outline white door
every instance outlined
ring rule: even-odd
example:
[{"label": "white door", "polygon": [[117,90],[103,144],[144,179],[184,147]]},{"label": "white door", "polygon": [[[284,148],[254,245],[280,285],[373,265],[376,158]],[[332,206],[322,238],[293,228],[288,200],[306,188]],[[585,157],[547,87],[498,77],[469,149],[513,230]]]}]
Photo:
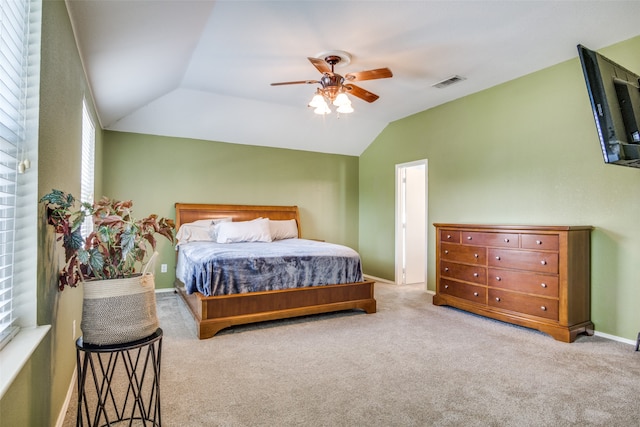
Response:
[{"label": "white door", "polygon": [[426,272],[427,212],[426,208],[427,192],[427,166],[426,159],[418,162],[414,162],[397,166],[397,198],[396,231],[396,282],[401,284],[426,283]]}]

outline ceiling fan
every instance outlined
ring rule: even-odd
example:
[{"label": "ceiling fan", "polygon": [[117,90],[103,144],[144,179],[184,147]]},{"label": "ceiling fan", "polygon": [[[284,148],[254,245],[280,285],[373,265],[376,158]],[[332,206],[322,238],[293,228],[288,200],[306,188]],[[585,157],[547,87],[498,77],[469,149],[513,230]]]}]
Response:
[{"label": "ceiling fan", "polygon": [[[331,112],[322,97],[338,107],[338,112],[348,113],[353,111],[346,94],[350,94],[370,103],[375,101],[380,97],[352,83],[361,81],[388,78],[393,75],[388,67],[364,71],[347,73],[343,76],[334,72],[334,67],[341,63],[349,63],[351,58],[348,53],[341,51],[331,51],[317,58],[311,57],[307,58],[318,71],[323,74],[320,80],[306,80],[285,82],[271,83],[272,86],[299,84],[320,84],[312,101],[309,106],[316,107],[316,113],[325,114]],[[319,104],[323,101],[324,105]]]}]

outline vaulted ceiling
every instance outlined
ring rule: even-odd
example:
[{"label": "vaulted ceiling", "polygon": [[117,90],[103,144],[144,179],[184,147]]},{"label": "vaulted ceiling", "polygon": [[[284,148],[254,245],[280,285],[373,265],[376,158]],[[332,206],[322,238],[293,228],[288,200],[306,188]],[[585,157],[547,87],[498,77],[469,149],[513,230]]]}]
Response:
[{"label": "vaulted ceiling", "polygon": [[[321,1],[93,0],[66,0],[67,6],[102,128],[111,130],[352,155],[360,155],[388,123],[575,57],[579,43],[595,50],[640,34],[640,1],[478,1],[402,1]],[[320,79],[321,75],[307,59],[334,49],[351,53],[351,63],[335,71],[341,74],[384,67],[392,69],[393,78],[358,82],[359,86],[381,97],[371,104],[353,97],[354,114],[318,116],[307,106],[318,84],[271,86],[272,82]],[[465,79],[441,90],[432,85],[455,75]]]}]

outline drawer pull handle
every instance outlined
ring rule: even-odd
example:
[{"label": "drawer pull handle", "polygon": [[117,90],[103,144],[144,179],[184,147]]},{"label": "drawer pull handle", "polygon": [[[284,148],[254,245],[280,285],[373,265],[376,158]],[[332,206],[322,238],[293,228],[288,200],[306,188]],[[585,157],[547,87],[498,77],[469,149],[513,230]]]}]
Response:
[{"label": "drawer pull handle", "polygon": [[509,243],[510,239],[509,238],[505,238],[504,241],[504,242]]},{"label": "drawer pull handle", "polygon": [[449,270],[448,266],[447,268],[446,266],[444,269],[445,272],[448,272]]},{"label": "drawer pull handle", "polygon": [[494,299],[498,302],[500,302],[501,299],[498,297],[497,297]]},{"label": "drawer pull handle", "polygon": [[479,274],[477,273],[473,273],[474,278],[475,277],[479,277]]},{"label": "drawer pull handle", "polygon": [[445,285],[444,288],[447,289],[448,289],[449,285]]},{"label": "drawer pull handle", "polygon": [[541,283],[541,287],[543,288],[547,288],[547,284],[545,283]]},{"label": "drawer pull handle", "polygon": [[496,260],[500,260],[502,258],[500,256],[496,256],[495,258]]},{"label": "drawer pull handle", "polygon": [[542,260],[541,263],[543,265],[547,265],[547,261],[546,260]]},{"label": "drawer pull handle", "polygon": [[471,241],[469,240],[472,240],[472,236],[468,236],[467,239],[467,240]]},{"label": "drawer pull handle", "polygon": [[447,250],[445,250],[444,253],[447,254],[450,252]]},{"label": "drawer pull handle", "polygon": [[543,244],[542,243],[542,241],[540,240],[536,240],[536,244],[539,245]]},{"label": "drawer pull handle", "polygon": [[478,292],[474,292],[474,296],[478,297],[477,296],[479,295]]},{"label": "drawer pull handle", "polygon": [[451,239],[451,235],[449,233],[447,236],[447,239]]},{"label": "drawer pull handle", "polygon": [[541,310],[544,311],[548,310],[547,309],[547,307],[545,306],[541,306]]},{"label": "drawer pull handle", "polygon": [[496,280],[499,281],[501,281],[502,280],[500,276],[496,276]]},{"label": "drawer pull handle", "polygon": [[476,253],[475,255],[474,253],[474,257],[477,258],[480,256]]}]

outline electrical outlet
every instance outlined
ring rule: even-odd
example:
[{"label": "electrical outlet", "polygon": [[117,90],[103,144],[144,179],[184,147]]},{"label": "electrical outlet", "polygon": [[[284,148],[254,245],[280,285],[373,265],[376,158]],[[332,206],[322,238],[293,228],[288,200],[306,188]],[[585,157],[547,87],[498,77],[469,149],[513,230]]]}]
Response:
[{"label": "electrical outlet", "polygon": [[167,271],[167,264],[161,264],[161,273],[166,273]]}]

